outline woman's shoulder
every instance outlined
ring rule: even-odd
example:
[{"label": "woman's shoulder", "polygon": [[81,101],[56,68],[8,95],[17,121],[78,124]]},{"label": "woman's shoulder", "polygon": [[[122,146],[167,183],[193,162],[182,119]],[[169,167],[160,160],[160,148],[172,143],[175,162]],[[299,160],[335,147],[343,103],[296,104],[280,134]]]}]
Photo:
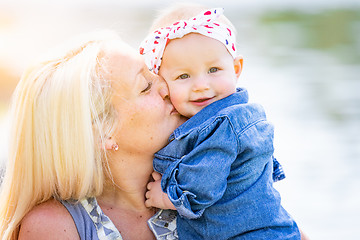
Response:
[{"label": "woman's shoulder", "polygon": [[19,235],[19,239],[79,239],[79,237],[76,226],[70,214],[64,206],[57,200],[51,199],[34,207],[30,212],[26,214],[21,223]]}]

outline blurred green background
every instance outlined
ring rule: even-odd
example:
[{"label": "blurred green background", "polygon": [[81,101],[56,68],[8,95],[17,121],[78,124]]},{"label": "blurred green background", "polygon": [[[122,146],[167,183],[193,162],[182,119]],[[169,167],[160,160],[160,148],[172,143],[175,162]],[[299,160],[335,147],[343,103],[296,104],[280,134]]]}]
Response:
[{"label": "blurred green background", "polygon": [[[282,164],[288,177],[275,185],[282,195],[283,205],[294,217],[302,229],[313,239],[358,239],[358,231],[360,212],[360,175],[358,171],[360,165],[360,2],[355,0],[313,1],[258,0],[250,1],[214,1],[195,1],[213,7],[224,7],[226,16],[232,21],[237,29],[237,42],[239,51],[244,57],[244,69],[238,85],[249,89],[250,101],[261,103],[265,107],[269,120],[275,124],[275,155]],[[137,47],[144,37],[158,9],[177,1],[157,1],[135,0],[131,1],[111,0],[46,1],[0,0],[0,160],[6,159],[8,122],[7,113],[11,95],[22,72],[34,59],[48,49],[77,34],[105,28],[115,29],[132,47]]]}]

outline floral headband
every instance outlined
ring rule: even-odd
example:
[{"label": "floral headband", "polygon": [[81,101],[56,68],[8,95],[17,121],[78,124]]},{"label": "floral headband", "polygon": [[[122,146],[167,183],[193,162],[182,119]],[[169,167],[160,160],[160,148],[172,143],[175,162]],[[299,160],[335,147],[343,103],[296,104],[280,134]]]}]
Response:
[{"label": "floral headband", "polygon": [[149,69],[158,74],[162,59],[165,47],[171,39],[181,38],[187,34],[192,33],[197,33],[217,40],[224,44],[227,49],[234,59],[236,58],[235,41],[235,37],[234,35],[227,25],[217,22],[216,19],[223,14],[224,8],[214,8],[202,12],[196,16],[188,20],[181,20],[175,23],[170,26],[158,29],[151,34],[147,36],[140,46],[140,54],[145,55],[145,62]]}]

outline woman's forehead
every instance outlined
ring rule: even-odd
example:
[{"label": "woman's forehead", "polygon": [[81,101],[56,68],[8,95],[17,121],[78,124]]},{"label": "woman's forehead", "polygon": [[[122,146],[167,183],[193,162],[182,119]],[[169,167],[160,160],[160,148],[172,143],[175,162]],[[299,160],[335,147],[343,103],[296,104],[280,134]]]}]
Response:
[{"label": "woman's forehead", "polygon": [[134,65],[135,62],[139,62],[141,58],[141,55],[133,48],[125,44],[120,44],[110,49],[107,49],[105,56],[110,66],[115,65],[121,64],[123,66],[128,67]]},{"label": "woman's forehead", "polygon": [[132,92],[133,89],[136,88],[137,82],[138,77],[139,79],[139,72],[144,68],[145,64],[143,59],[141,55],[136,51],[130,47],[124,48],[114,48],[106,53],[104,57],[104,73],[106,79],[112,82],[112,85],[117,94],[123,95]]}]

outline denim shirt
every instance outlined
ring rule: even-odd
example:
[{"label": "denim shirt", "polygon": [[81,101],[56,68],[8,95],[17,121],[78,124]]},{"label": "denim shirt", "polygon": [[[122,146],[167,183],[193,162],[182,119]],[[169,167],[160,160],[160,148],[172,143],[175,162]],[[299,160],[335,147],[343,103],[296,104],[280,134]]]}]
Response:
[{"label": "denim shirt", "polygon": [[179,239],[227,239],[231,238],[242,239],[300,239],[300,234],[295,222],[287,212],[281,207],[279,194],[273,187],[273,127],[267,120],[263,109],[259,104],[248,103],[248,95],[246,89],[238,89],[237,92],[206,107],[174,131],[170,137],[168,145],[155,154],[154,169],[162,174],[161,184],[163,191],[167,193],[178,212],[177,227]]}]

